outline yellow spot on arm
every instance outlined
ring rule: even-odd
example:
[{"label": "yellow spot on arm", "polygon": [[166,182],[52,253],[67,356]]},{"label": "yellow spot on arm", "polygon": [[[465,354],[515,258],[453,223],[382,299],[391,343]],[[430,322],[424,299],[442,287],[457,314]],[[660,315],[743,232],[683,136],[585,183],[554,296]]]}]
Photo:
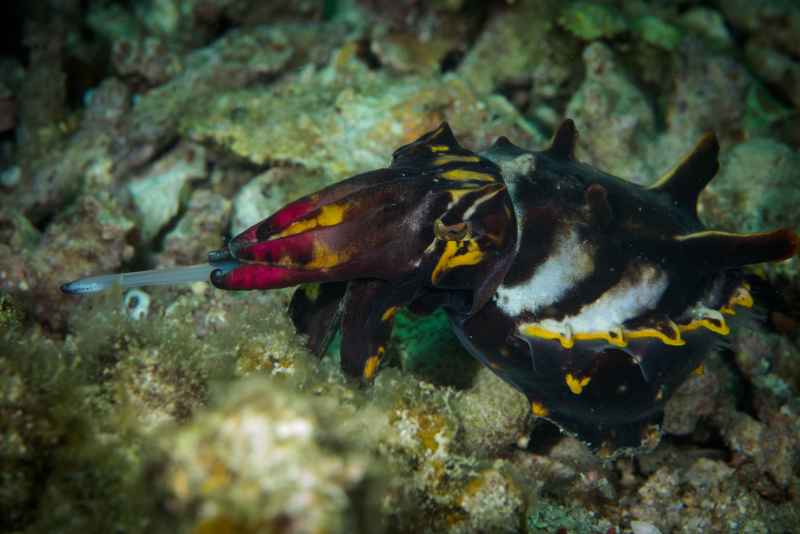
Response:
[{"label": "yellow spot on arm", "polygon": [[695,368],[692,372],[695,376],[702,376],[706,373],[705,372],[704,364],[700,364],[699,366]]},{"label": "yellow spot on arm", "polygon": [[446,145],[430,145],[430,150],[434,152],[447,152],[450,148]]},{"label": "yellow spot on arm", "polygon": [[545,417],[549,415],[549,410],[541,403],[533,401],[531,405],[531,410],[533,414],[538,417]]},{"label": "yellow spot on arm", "polygon": [[287,227],[275,236],[275,238],[283,238],[302,233],[317,227],[317,220],[314,218],[310,219],[306,219],[294,222]]},{"label": "yellow spot on arm", "polygon": [[397,308],[396,306],[392,306],[388,308],[385,311],[382,316],[382,321],[385,322],[389,321],[393,319],[397,312]]},{"label": "yellow spot on arm", "polygon": [[588,385],[591,380],[592,379],[588,376],[579,379],[575,377],[569,372],[565,377],[566,384],[572,393],[576,395],[580,395],[585,387]]},{"label": "yellow spot on arm", "polygon": [[319,226],[324,227],[333,226],[341,223],[344,219],[348,206],[345,202],[341,204],[330,204],[321,207],[318,214],[314,217],[299,220],[291,224],[281,232],[274,237],[281,238],[294,235],[311,230]]},{"label": "yellow spot on arm", "polygon": [[371,380],[374,376],[379,366],[382,357],[384,353],[384,348],[379,346],[377,354],[371,356],[366,360],[363,371],[363,378],[366,380]]},{"label": "yellow spot on arm", "polygon": [[347,204],[330,204],[322,207],[317,218],[318,221],[321,226],[332,226],[341,223],[347,210]]},{"label": "yellow spot on arm", "polygon": [[471,240],[467,240],[467,250],[459,255],[458,252],[460,248],[459,244],[464,242],[449,241],[445,242],[445,248],[440,257],[432,273],[431,277],[432,283],[436,284],[443,273],[449,270],[460,266],[473,265],[477,264],[482,260],[484,255],[475,241]]},{"label": "yellow spot on arm", "polygon": [[312,252],[312,260],[302,267],[306,269],[326,269],[338,266],[350,259],[350,253],[346,250],[334,251],[319,241],[314,241]]}]

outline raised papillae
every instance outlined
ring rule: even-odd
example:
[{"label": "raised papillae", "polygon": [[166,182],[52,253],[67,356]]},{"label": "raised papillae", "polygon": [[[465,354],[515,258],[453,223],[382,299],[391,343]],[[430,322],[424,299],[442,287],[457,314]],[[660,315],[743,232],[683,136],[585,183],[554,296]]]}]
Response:
[{"label": "raised papillae", "polygon": [[746,235],[706,230],[696,214],[697,196],[718,170],[718,144],[713,134],[705,135],[685,159],[650,187],[640,187],[575,160],[575,126],[569,119],[560,127],[547,150],[527,151],[502,138],[480,154],[461,147],[446,123],[395,151],[390,167],[357,175],[292,203],[232,239],[224,249],[209,253],[209,265],[83,279],[62,286],[66,293],[94,292],[116,283],[126,286],[209,279],[217,288],[235,290],[269,289],[300,285],[288,310],[298,330],[307,335],[311,349],[321,355],[336,329],[342,328],[341,362],[345,373],[369,381],[378,372],[397,309],[406,306],[419,314],[443,307],[459,339],[472,355],[529,398],[533,415],[544,417],[596,449],[615,450],[653,443],[666,401],[711,350],[725,343],[731,317],[754,304],[740,270],[744,265],[788,259],[798,250],[798,236],[789,229]]}]

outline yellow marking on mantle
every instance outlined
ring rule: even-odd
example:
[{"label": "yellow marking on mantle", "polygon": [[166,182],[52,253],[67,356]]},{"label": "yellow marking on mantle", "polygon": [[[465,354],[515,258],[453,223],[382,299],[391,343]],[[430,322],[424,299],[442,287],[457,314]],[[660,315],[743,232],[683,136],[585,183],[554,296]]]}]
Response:
[{"label": "yellow marking on mantle", "polygon": [[753,298],[749,290],[750,288],[749,284],[744,283],[744,284],[736,289],[726,305],[720,309],[721,312],[730,315],[736,315],[735,306],[747,308],[752,308],[754,304]]},{"label": "yellow marking on mantle", "polygon": [[693,319],[690,323],[683,325],[679,325],[681,332],[689,332],[700,328],[704,328],[720,335],[727,335],[730,333],[730,329],[726,322],[722,319],[720,324],[716,324],[708,318]]},{"label": "yellow marking on mantle", "polygon": [[481,172],[462,169],[454,169],[452,170],[441,173],[441,176],[449,180],[458,181],[484,181],[488,182],[495,181],[494,176]]},{"label": "yellow marking on mantle", "polygon": [[443,155],[438,157],[434,161],[434,165],[437,166],[444,165],[450,163],[456,162],[463,163],[476,163],[480,162],[480,158],[477,156],[453,155]]},{"label": "yellow marking on mantle", "polygon": [[707,310],[699,312],[699,316],[684,324],[677,324],[671,321],[668,324],[670,332],[650,327],[631,330],[617,328],[607,331],[570,332],[568,323],[564,325],[563,332],[537,323],[530,323],[519,325],[518,330],[522,335],[547,340],[558,340],[563,348],[571,349],[576,341],[604,341],[611,345],[618,347],[626,347],[630,339],[642,339],[653,338],[671,346],[683,346],[687,342],[682,338],[683,333],[695,331],[703,328],[716,334],[725,336],[730,334],[730,328],[722,314],[734,315],[733,306],[753,307],[753,299],[746,285],[739,288],[730,299],[729,303],[718,310]]},{"label": "yellow marking on mantle", "polygon": [[574,346],[574,338],[565,336],[561,333],[547,329],[536,324],[526,324],[520,327],[522,334],[531,337],[536,337],[548,340],[558,340],[561,344],[563,348],[569,349]]},{"label": "yellow marking on mantle", "polygon": [[668,324],[672,332],[672,336],[656,328],[645,328],[625,332],[628,339],[653,338],[658,339],[667,345],[674,346],[683,346],[687,342],[682,338],[680,328],[674,323],[670,321]]},{"label": "yellow marking on mantle", "polygon": [[569,372],[565,377],[565,382],[568,387],[572,393],[576,395],[580,395],[585,387],[588,385],[591,380],[591,377],[587,376],[580,378],[576,378]]}]

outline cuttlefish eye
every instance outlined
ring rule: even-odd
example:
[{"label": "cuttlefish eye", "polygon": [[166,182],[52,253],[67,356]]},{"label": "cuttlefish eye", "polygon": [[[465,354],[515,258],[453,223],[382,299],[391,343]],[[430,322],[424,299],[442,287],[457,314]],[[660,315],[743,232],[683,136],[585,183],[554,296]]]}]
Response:
[{"label": "cuttlefish eye", "polygon": [[434,233],[437,239],[445,241],[460,241],[466,236],[469,230],[468,223],[463,221],[451,225],[447,225],[439,219],[437,219],[434,224]]}]

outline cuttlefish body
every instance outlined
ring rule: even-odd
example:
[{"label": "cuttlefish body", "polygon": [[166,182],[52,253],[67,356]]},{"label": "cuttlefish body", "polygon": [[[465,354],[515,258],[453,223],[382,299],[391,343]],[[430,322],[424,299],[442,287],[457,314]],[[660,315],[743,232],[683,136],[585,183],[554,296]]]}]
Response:
[{"label": "cuttlefish body", "polygon": [[579,162],[573,157],[577,134],[572,121],[565,121],[544,151],[528,151],[501,137],[485,151],[477,154],[460,146],[446,123],[395,151],[390,167],[360,174],[294,202],[233,238],[224,249],[209,253],[209,265],[81,279],[62,287],[68,293],[92,292],[114,283],[138,285],[208,278],[217,288],[233,290],[270,289],[299,285],[290,306],[290,316],[315,353],[322,354],[336,329],[342,330],[341,361],[345,373],[370,381],[379,368],[398,308],[405,307],[421,314],[442,306],[460,340],[470,353],[529,399],[534,416],[546,418],[595,449],[613,451],[654,443],[665,402],[712,349],[723,344],[730,330],[729,317],[754,304],[740,269],[745,265],[791,258],[798,249],[798,235],[787,229],[747,235],[705,230],[696,213],[697,196],[717,172],[719,147],[714,135],[705,135],[684,160],[650,187],[641,187]]}]

